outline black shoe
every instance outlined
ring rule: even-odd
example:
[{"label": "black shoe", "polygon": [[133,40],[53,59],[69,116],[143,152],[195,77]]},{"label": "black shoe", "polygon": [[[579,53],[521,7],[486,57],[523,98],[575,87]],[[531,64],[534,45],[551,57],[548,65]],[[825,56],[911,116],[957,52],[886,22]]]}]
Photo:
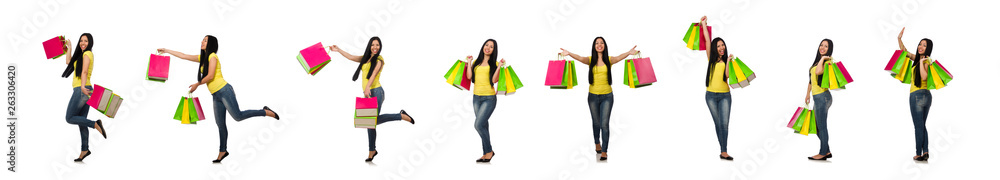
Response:
[{"label": "black shoe", "polygon": [[597,154],[601,154],[603,152],[600,150],[595,150]]},{"label": "black shoe", "polygon": [[376,151],[375,152],[371,157],[366,159],[366,160],[364,161],[369,162],[373,161],[374,157],[379,153]]},{"label": "black shoe", "polygon": [[101,120],[97,120],[96,123],[97,123],[97,127],[100,127],[101,130],[100,131],[101,135],[106,139],[107,138],[106,135],[106,130],[103,125]]},{"label": "black shoe", "polygon": [[606,161],[607,159],[607,157],[600,157],[600,159],[598,160],[602,161]]},{"label": "black shoe", "polygon": [[830,157],[827,155],[825,156],[821,157],[823,158],[820,158],[816,159],[818,158],[814,158],[811,156],[807,158],[810,160],[822,160],[824,161],[828,159]]},{"label": "black shoe", "polygon": [[221,163],[221,161],[227,157],[229,154],[227,150],[220,159],[214,160],[211,162],[216,163]]},{"label": "black shoe", "polygon": [[411,124],[415,124],[415,122],[414,118],[407,113],[406,114],[405,110],[401,110],[400,113],[401,114],[405,115],[409,117],[410,117],[411,120],[410,121]]},{"label": "black shoe", "polygon": [[828,153],[830,154],[825,155],[825,158],[832,158],[832,156],[833,158],[832,153]]},{"label": "black shoe", "polygon": [[[486,162],[486,163],[490,162],[493,157],[490,157],[490,159],[479,159],[475,162]],[[497,155],[496,154],[495,152],[491,152],[493,153],[493,156]]]},{"label": "black shoe", "polygon": [[726,157],[721,155],[719,155],[719,158],[722,159],[728,160],[732,160],[735,159],[731,156]]},{"label": "black shoe", "polygon": [[84,158],[85,159],[87,156],[91,155],[91,151],[88,151],[82,158],[74,159],[74,162],[82,162]]},{"label": "black shoe", "polygon": [[929,153],[926,153],[922,155],[919,159],[922,159],[919,161],[925,161],[929,160],[930,156],[929,157]]},{"label": "black shoe", "polygon": [[272,111],[270,112],[274,113],[274,117],[276,120],[280,120],[280,118],[276,112],[272,110],[267,106],[264,106],[263,109],[265,110]]}]

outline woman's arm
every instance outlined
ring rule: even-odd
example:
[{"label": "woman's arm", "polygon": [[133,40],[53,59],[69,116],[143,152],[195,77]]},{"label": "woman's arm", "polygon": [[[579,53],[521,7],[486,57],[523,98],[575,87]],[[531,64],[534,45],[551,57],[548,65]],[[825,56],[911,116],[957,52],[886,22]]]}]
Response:
[{"label": "woman's arm", "polygon": [[807,105],[810,101],[810,98],[812,85],[810,82],[808,85],[807,83],[807,90],[806,95],[805,102]]},{"label": "woman's arm", "polygon": [[[700,21],[700,27],[707,27],[707,16],[703,16]],[[708,59],[709,57],[709,61],[714,61],[711,59],[711,51],[717,51],[714,49],[707,49],[706,51],[706,55]],[[704,36],[705,42],[711,43],[712,41],[709,36]],[[701,28],[702,30],[701,34],[708,34],[708,32],[707,28]],[[706,47],[712,47],[711,45],[707,45]]]},{"label": "woman's arm", "polygon": [[196,55],[192,55],[186,54],[179,52],[171,50],[164,48],[161,48],[157,49],[158,54],[159,53],[167,53],[176,57],[186,60],[194,62],[199,62],[198,56]]},{"label": "woman's arm", "polygon": [[[902,50],[908,52],[909,52],[904,45],[902,40],[901,39],[905,30],[905,26],[900,32],[897,38],[899,47],[901,51]],[[912,59],[916,59],[917,57],[912,53],[908,53],[907,56],[908,58]]]},{"label": "woman's arm", "polygon": [[67,65],[71,62],[72,50],[73,50],[72,45],[69,39],[65,39],[64,48],[66,48],[66,52],[65,59]]},{"label": "woman's arm", "polygon": [[499,78],[499,72],[500,72],[502,68],[499,68],[506,64],[504,59],[501,59],[499,64],[498,67],[495,72],[494,71],[492,77],[491,81],[494,83],[497,83]]},{"label": "woman's arm", "polygon": [[338,52],[344,57],[349,60],[360,63],[363,57],[359,56],[352,55],[342,50],[336,45],[332,45],[328,47],[330,51],[337,52]]},{"label": "woman's arm", "polygon": [[585,64],[590,64],[590,58],[580,56],[576,54],[570,52],[562,48],[559,49],[563,51],[560,54],[564,56],[569,56],[572,58]]},{"label": "woman's arm", "polygon": [[466,79],[471,79],[472,75],[473,63],[473,56],[469,55],[471,56],[467,56],[466,59],[465,71],[464,75]]},{"label": "woman's arm", "polygon": [[927,58],[925,58],[920,60],[919,65],[918,67],[921,73],[920,74],[921,81],[926,81],[927,79],[929,63],[926,62],[930,60]]},{"label": "woman's arm", "polygon": [[206,84],[210,82],[214,79],[214,76],[216,71],[217,57],[210,57],[209,60],[208,70],[208,74],[199,81],[189,86],[190,90],[189,89],[189,93],[193,93],[193,91],[195,91],[199,85]]},{"label": "woman's arm", "polygon": [[87,95],[90,96],[92,92],[85,88],[86,84],[88,84],[88,78],[87,78],[90,72],[89,71],[89,67],[92,59],[88,56],[83,55],[83,59],[82,68],[80,76],[81,82],[81,92],[82,92]]},{"label": "woman's arm", "polygon": [[638,46],[635,46],[627,52],[621,54],[617,56],[615,56],[609,57],[609,61],[611,64],[615,64],[622,60],[623,60],[629,56],[629,55],[633,55],[637,53],[638,53],[638,51],[634,49]]},{"label": "woman's arm", "polygon": [[822,75],[824,74],[824,70],[823,66],[830,57],[828,56],[823,56],[820,61],[815,64],[815,68],[816,66],[814,73],[817,75]]},{"label": "woman's arm", "polygon": [[[363,87],[363,92],[366,98],[367,97],[371,97],[371,90],[370,92],[371,87],[375,80],[375,78],[374,77],[370,77],[367,82]],[[375,59],[375,66],[376,66],[373,72],[372,71],[373,75],[378,75],[380,72],[383,66],[383,62],[380,60]],[[363,74],[363,76],[367,76],[367,74]]]}]

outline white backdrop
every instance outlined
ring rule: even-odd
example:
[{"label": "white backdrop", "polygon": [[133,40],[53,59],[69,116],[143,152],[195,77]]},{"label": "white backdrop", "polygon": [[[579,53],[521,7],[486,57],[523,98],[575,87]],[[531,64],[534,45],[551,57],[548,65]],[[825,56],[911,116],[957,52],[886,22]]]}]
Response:
[{"label": "white backdrop", "polygon": [[[19,110],[17,172],[3,171],[0,179],[301,179],[305,178],[344,179],[752,179],[964,179],[989,177],[1000,166],[994,162],[996,116],[987,115],[998,108],[992,92],[999,86],[988,81],[989,70],[1000,65],[993,53],[998,43],[993,1],[894,0],[890,1],[740,1],[599,1],[595,0],[433,1],[391,0],[365,1],[251,1],[247,0],[107,1],[6,1],[0,7],[1,59],[19,65]],[[586,102],[586,70],[578,68],[581,86],[570,90],[552,90],[542,85],[546,66],[560,48],[586,55],[595,36],[605,36],[611,53],[618,54],[637,44],[643,55],[652,59],[659,81],[651,86],[632,90],[621,84],[622,65],[613,67],[615,97],[609,160],[601,163],[593,152],[591,121]],[[242,109],[256,109],[268,104],[282,116],[281,121],[261,117],[228,122],[230,156],[221,164],[209,163],[217,156],[218,136],[211,110],[199,125],[182,125],[171,117],[178,100],[194,79],[197,64],[172,58],[169,79],[165,84],[143,80],[148,56],[158,47],[196,55],[202,38],[206,33],[219,37],[219,54],[226,80],[234,87]],[[84,32],[93,33],[95,61],[92,81],[111,89],[126,99],[118,118],[110,119],[91,110],[90,119],[103,119],[109,132],[106,140],[92,129],[89,148],[94,152],[84,163],[73,163],[79,152],[79,131],[63,119],[72,81],[58,76],[65,66],[63,60],[45,60],[40,42],[61,34],[74,41]],[[369,36],[381,36],[386,63],[381,80],[386,92],[384,113],[406,109],[419,123],[391,122],[379,126],[378,155],[373,164],[362,163],[367,154],[366,130],[353,128],[351,119],[354,97],[362,95],[359,82],[349,81],[357,64],[332,53],[333,62],[315,76],[306,75],[294,58],[299,50],[317,42],[337,45],[358,56]],[[707,14],[715,36],[725,38],[730,52],[742,58],[759,76],[748,88],[732,90],[733,102],[728,150],[736,161],[718,161],[718,145],[704,99],[705,52],[685,50],[681,41],[687,26]],[[487,38],[497,39],[499,56],[515,67],[525,86],[512,96],[501,96],[490,122],[494,150],[499,153],[490,165],[473,163],[481,154],[480,140],[473,127],[471,92],[457,90],[443,82],[442,76],[456,59],[475,54]],[[932,158],[929,163],[913,163],[914,135],[908,104],[908,85],[895,82],[881,68],[897,46],[896,36],[902,26],[908,27],[903,41],[911,50],[925,37],[935,41],[934,56],[952,71],[956,79],[944,89],[932,91],[934,98],[927,124]],[[844,62],[856,80],[848,90],[833,92],[834,102],[829,115],[830,145],[837,157],[824,163],[804,159],[819,152],[816,136],[793,135],[784,125],[806,94],[806,72],[821,39],[831,38],[835,44],[834,58]],[[203,85],[195,94],[209,110],[211,95]]]}]

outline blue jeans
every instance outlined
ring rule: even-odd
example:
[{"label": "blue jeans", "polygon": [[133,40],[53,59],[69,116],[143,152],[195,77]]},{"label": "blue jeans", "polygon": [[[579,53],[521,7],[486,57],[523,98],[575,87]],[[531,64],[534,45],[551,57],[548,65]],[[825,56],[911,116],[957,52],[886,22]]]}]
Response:
[{"label": "blue jeans", "polygon": [[613,93],[599,95],[591,93],[588,93],[588,104],[592,118],[592,124],[594,140],[595,144],[601,144],[602,152],[607,152],[608,148],[610,133],[610,127],[609,125],[611,113],[614,101]]},{"label": "blue jeans", "polygon": [[932,96],[929,90],[923,89],[910,93],[909,99],[910,109],[915,131],[916,147],[916,155],[921,155],[929,152],[928,145],[928,135],[926,127],[926,121],[932,101]]},{"label": "blue jeans", "polygon": [[731,95],[729,92],[723,93],[718,93],[706,91],[706,103],[708,107],[712,117],[715,125],[715,129],[720,146],[722,152],[727,152],[728,128],[730,116],[731,106]]},{"label": "blue jeans", "polygon": [[[378,112],[381,112],[382,104],[385,98],[384,91],[382,87],[378,87],[370,90],[371,97],[376,97],[378,106]],[[393,114],[380,114],[377,118],[377,124],[381,124],[386,122],[402,120],[401,114],[397,113]],[[377,134],[375,129],[368,129],[369,151],[375,151],[376,143],[376,138]]]},{"label": "blue jeans", "polygon": [[490,140],[489,129],[489,125],[488,120],[494,111],[496,107],[497,100],[495,95],[485,96],[474,95],[473,100],[474,111],[476,118],[474,125],[476,130],[480,136],[482,140],[483,154],[485,154],[493,151]]},{"label": "blue jeans", "polygon": [[829,143],[829,138],[827,124],[828,111],[832,103],[832,96],[829,90],[825,92],[817,95],[813,95],[814,107],[813,113],[815,118],[817,131],[817,136],[820,141],[820,148],[819,155],[825,155],[830,152]]},{"label": "blue jeans", "polygon": [[233,88],[229,83],[222,88],[214,93],[212,93],[213,97],[214,114],[217,125],[219,129],[220,141],[220,147],[219,152],[227,152],[227,143],[228,133],[226,123],[226,112],[227,110],[234,120],[241,121],[251,117],[264,116],[266,115],[266,111],[261,109],[259,110],[252,110],[240,111],[240,109]]},{"label": "blue jeans", "polygon": [[[77,125],[79,129],[81,137],[81,151],[89,151],[89,128],[94,128],[95,121],[92,121],[86,118],[89,112],[89,107],[86,103],[89,98],[88,96],[82,93],[79,87],[73,87],[73,93],[68,104],[66,112],[66,119],[67,123]],[[92,86],[84,86],[89,90],[93,90]]]}]

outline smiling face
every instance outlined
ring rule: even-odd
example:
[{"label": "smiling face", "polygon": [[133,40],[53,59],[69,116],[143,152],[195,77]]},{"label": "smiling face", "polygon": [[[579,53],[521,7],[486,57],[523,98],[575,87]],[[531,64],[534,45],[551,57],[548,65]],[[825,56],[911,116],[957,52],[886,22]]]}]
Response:
[{"label": "smiling face", "polygon": [[724,42],[722,41],[718,41],[716,45],[717,47],[717,54],[721,55],[724,54],[725,54],[726,48],[726,46]]},{"label": "smiling face", "polygon": [[381,48],[381,44],[380,40],[373,40],[370,45],[370,50],[372,54],[378,54]]},{"label": "smiling face", "polygon": [[824,40],[825,41],[822,41],[818,49],[818,52],[822,55],[827,55],[828,50],[830,46],[829,47],[829,42]]},{"label": "smiling face", "polygon": [[493,53],[495,47],[495,43],[492,41],[487,41],[484,45],[482,49],[484,55],[487,56],[491,56]]},{"label": "smiling face", "polygon": [[207,46],[208,42],[208,37],[206,37],[208,36],[204,37],[202,42],[201,43],[201,50],[205,50]]},{"label": "smiling face", "polygon": [[606,48],[605,42],[603,38],[599,38],[595,41],[594,48],[598,53],[602,53],[605,52],[605,48]]},{"label": "smiling face", "polygon": [[89,45],[90,41],[88,37],[86,36],[81,36],[78,44],[80,49],[82,50],[86,50]]},{"label": "smiling face", "polygon": [[925,40],[921,40],[917,47],[917,53],[920,54],[925,54],[925,51],[927,47],[927,41]]}]

